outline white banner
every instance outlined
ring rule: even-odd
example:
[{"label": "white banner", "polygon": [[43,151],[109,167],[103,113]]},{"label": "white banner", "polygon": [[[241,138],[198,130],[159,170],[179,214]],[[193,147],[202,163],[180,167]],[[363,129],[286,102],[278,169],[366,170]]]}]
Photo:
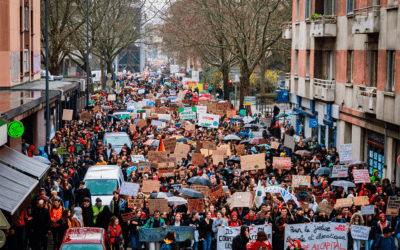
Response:
[{"label": "white banner", "polygon": [[347,249],[347,239],[348,225],[344,223],[334,223],[322,222],[324,223],[302,224],[290,224],[285,227],[284,249],[288,248],[288,240],[291,239],[293,240],[296,239],[300,240],[303,249],[309,249],[307,250],[316,249],[343,250]]},{"label": "white banner", "polygon": [[368,240],[369,237],[370,227],[356,225],[352,225],[351,228],[351,234],[353,239]]},{"label": "white banner", "polygon": [[[233,238],[239,235],[240,233],[240,228],[242,227],[220,227],[218,231],[217,245],[217,249],[220,250],[228,250],[232,249],[232,244]],[[258,225],[253,227],[249,227],[250,232],[249,230],[251,240],[255,241],[257,236],[257,232],[261,230],[264,230],[267,235],[270,242],[272,244],[272,226]]]},{"label": "white banner", "polygon": [[207,106],[196,106],[197,110],[197,113],[207,113]]},{"label": "white banner", "polygon": [[170,121],[171,119],[171,115],[169,114],[158,114],[158,118],[160,119],[164,119]]},{"label": "white banner", "polygon": [[340,145],[339,146],[339,150],[340,162],[343,162],[352,160],[352,144],[342,144]]},{"label": "white banner", "polygon": [[220,119],[219,115],[214,115],[206,113],[200,113],[199,116],[199,120],[198,122],[200,126],[215,128],[218,128],[219,120]]},{"label": "white banner", "polygon": [[179,115],[180,119],[183,120],[189,120],[196,119],[196,112],[190,111],[183,111],[185,112],[180,112]]}]

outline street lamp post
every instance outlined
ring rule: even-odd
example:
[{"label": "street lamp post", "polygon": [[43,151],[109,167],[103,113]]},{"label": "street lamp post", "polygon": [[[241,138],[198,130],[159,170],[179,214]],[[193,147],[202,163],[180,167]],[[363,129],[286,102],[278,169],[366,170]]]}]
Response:
[{"label": "street lamp post", "polygon": [[46,81],[46,150],[49,155],[50,153],[50,149],[49,145],[50,137],[50,118],[49,97],[49,69],[48,48],[48,0],[45,0],[45,41],[46,45],[45,50],[45,56],[46,78],[45,83]]},{"label": "street lamp post", "polygon": [[90,81],[89,72],[89,0],[86,1],[87,7],[87,41],[87,65],[86,69],[87,77],[87,84],[86,93],[87,97],[86,98],[86,105],[89,105],[89,97],[90,99],[89,86]]},{"label": "street lamp post", "polygon": [[106,77],[107,73],[106,71],[107,67],[106,62],[106,42],[107,41],[103,40],[104,46],[104,88],[107,89],[106,82]]}]

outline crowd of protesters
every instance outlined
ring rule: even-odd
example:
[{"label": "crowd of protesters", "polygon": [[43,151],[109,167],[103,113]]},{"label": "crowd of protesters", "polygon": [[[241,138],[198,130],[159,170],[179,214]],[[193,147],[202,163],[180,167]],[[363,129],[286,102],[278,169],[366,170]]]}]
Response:
[{"label": "crowd of protesters", "polygon": [[[322,167],[331,168],[339,163],[339,155],[335,147],[328,148],[313,139],[306,141],[302,133],[297,134],[288,121],[276,118],[280,112],[276,106],[273,113],[256,114],[253,118],[256,126],[261,118],[272,117],[271,127],[251,128],[252,132],[263,130],[264,145],[250,144],[242,141],[248,140],[250,129],[244,127],[245,123],[239,119],[227,118],[226,114],[221,116],[218,130],[196,126],[195,131],[186,131],[185,127],[176,125],[181,122],[178,113],[169,109],[173,100],[166,100],[162,104],[173,119],[165,125],[171,130],[165,130],[149,125],[131,132],[130,125],[134,119],[111,120],[108,115],[125,109],[128,102],[141,100],[151,94],[154,100],[159,92],[168,97],[171,89],[190,98],[193,94],[190,89],[185,91],[181,82],[173,80],[169,86],[158,83],[149,84],[126,79],[122,84],[116,101],[107,101],[107,94],[103,93],[92,100],[92,107],[85,111],[92,113],[91,121],[77,120],[66,122],[51,140],[49,156],[41,147],[37,153],[33,145],[24,152],[29,156],[40,155],[51,160],[51,172],[35,200],[20,214],[18,222],[8,231],[5,249],[47,249],[50,235],[54,249],[59,249],[65,232],[70,228],[97,227],[107,230],[113,249],[129,248],[133,250],[144,249],[216,249],[217,232],[220,227],[241,227],[239,235],[233,239],[232,250],[284,249],[285,227],[291,224],[306,223],[337,222],[370,227],[369,240],[364,242],[348,237],[348,249],[359,250],[363,248],[367,250],[374,249],[395,249],[396,238],[395,231],[399,229],[400,217],[385,214],[389,196],[400,196],[400,191],[395,181],[380,177],[375,171],[370,183],[356,184],[355,188],[332,187],[331,182],[338,179],[325,175],[315,175],[316,170]],[[216,200],[204,199],[205,213],[194,211],[189,214],[186,206],[170,206],[169,213],[157,211],[149,215],[148,193],[139,192],[137,199],[144,199],[144,207],[127,208],[127,198],[115,190],[110,204],[104,204],[99,197],[95,204],[91,204],[91,192],[85,186],[83,179],[88,169],[97,165],[116,165],[121,167],[125,181],[142,184],[145,180],[159,180],[162,192],[170,192],[176,194],[173,184],[186,184],[191,177],[200,176],[210,180],[214,186],[221,185],[226,187],[226,195]],[[175,169],[187,169],[183,176],[178,170],[174,177],[158,178],[157,169],[152,169],[152,173],[126,172],[132,162],[131,155],[147,155],[157,147],[144,144],[150,138],[166,139],[174,136],[182,136],[194,142],[213,141],[218,145],[230,145],[231,156],[222,162],[213,162],[212,157],[205,157],[205,164],[201,166],[191,164],[191,155],[196,149],[195,145],[179,165]],[[283,188],[293,193],[292,180],[293,175],[310,175],[313,197],[326,196],[322,201],[334,207],[329,216],[323,212],[317,210],[318,204],[315,198],[306,207],[297,205],[293,200],[286,201],[277,194],[267,192],[260,207],[253,205],[247,208],[232,206],[231,202],[233,193],[255,191],[259,181],[264,188],[275,186]],[[164,227],[170,225],[195,227],[199,239],[176,243],[174,231],[168,231],[164,241],[150,244],[139,241],[139,227],[150,228]],[[237,155],[236,145],[245,144],[244,154],[265,154],[266,169],[249,171],[241,170],[240,161],[230,159]],[[367,195],[375,209],[374,214],[366,216],[360,213],[361,206],[337,207],[336,199]],[[106,132],[127,132],[132,141],[132,146],[125,145],[119,154],[110,145],[103,145],[102,140]],[[253,241],[249,239],[249,226],[268,225],[272,227],[272,240],[261,230],[257,235],[257,239]],[[273,157],[291,157],[292,165],[291,170],[274,168]],[[294,150],[283,145],[285,134],[298,138]],[[353,181],[352,170],[369,167],[361,163],[349,166],[349,176],[340,180]],[[226,141],[222,136],[242,133],[241,141]],[[287,249],[302,249],[300,240],[292,239]],[[138,217],[124,222],[120,215],[132,211]],[[66,147],[66,154],[61,155],[56,152],[59,147]],[[293,153],[299,150],[309,151],[308,155],[303,156]],[[93,113],[93,106],[110,107]],[[280,143],[278,148],[271,148],[271,141]],[[144,94],[138,94],[137,88],[145,88]]]}]

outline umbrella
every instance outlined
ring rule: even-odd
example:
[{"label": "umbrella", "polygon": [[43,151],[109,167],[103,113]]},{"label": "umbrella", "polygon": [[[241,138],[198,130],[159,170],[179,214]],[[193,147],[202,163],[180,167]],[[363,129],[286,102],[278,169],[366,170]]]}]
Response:
[{"label": "umbrella", "polygon": [[112,114],[108,114],[107,117],[112,118],[119,121],[120,120],[117,116]]},{"label": "umbrella", "polygon": [[188,188],[183,188],[176,190],[178,192],[182,194],[182,195],[186,195],[191,197],[194,198],[198,198],[203,199],[204,197],[204,196],[201,192]]},{"label": "umbrella", "polygon": [[349,187],[353,187],[353,188],[357,186],[352,182],[348,181],[335,181],[330,185],[335,186]]},{"label": "umbrella", "polygon": [[211,186],[212,187],[213,185],[209,179],[203,177],[197,176],[195,177],[190,178],[187,182],[193,184],[198,184],[207,186]]},{"label": "umbrella", "polygon": [[243,137],[248,137],[248,133],[245,132],[241,132],[237,134],[238,136]]},{"label": "umbrella", "polygon": [[151,144],[150,146],[158,146],[159,145],[159,141],[158,140],[154,140]]},{"label": "umbrella", "polygon": [[[311,142],[313,137],[310,137],[303,139],[303,142],[306,143]],[[316,137],[315,139],[317,139]]]},{"label": "umbrella", "polygon": [[267,143],[265,139],[263,138],[256,138],[252,139],[249,143],[250,144],[254,144],[256,145],[261,144],[265,144]]},{"label": "umbrella", "polygon": [[230,158],[226,161],[230,162],[228,161],[236,162],[240,162],[240,157],[233,157],[231,158]]},{"label": "umbrella", "polygon": [[48,159],[42,156],[35,156],[31,158],[34,159],[40,162],[45,164],[50,165],[51,163]]},{"label": "umbrella", "polygon": [[298,150],[297,152],[296,150],[294,154],[298,155],[302,157],[312,157],[312,153],[310,151],[304,150]]},{"label": "umbrella", "polygon": [[225,136],[224,140],[239,140],[240,142],[241,138],[240,137],[234,134],[230,134],[226,136]]},{"label": "umbrella", "polygon": [[104,110],[110,110],[113,108],[109,106],[102,106],[100,107]]},{"label": "umbrella", "polygon": [[247,124],[243,127],[245,128],[258,129],[259,129],[259,126],[255,124]]},{"label": "umbrella", "polygon": [[188,139],[183,137],[178,139],[177,138],[177,142],[184,143],[186,144]]},{"label": "umbrella", "polygon": [[93,105],[89,105],[87,106],[83,109],[88,110],[93,109],[95,107]]},{"label": "umbrella", "polygon": [[169,197],[167,198],[168,202],[168,205],[180,205],[187,204],[187,200],[181,197],[180,197],[172,196],[174,197]]},{"label": "umbrella", "polygon": [[171,193],[157,192],[159,193],[154,193],[150,194],[149,199],[157,199],[159,198],[164,199],[168,199],[166,198],[171,197],[174,195]]},{"label": "umbrella", "polygon": [[330,175],[332,172],[331,168],[326,167],[322,167],[320,168],[315,171],[315,175],[320,175],[318,176],[326,175]]},{"label": "umbrella", "polygon": [[347,165],[350,167],[353,166],[363,165],[361,166],[366,167],[369,165],[365,162],[361,161],[357,161],[353,162]]},{"label": "umbrella", "polygon": [[144,143],[142,144],[150,146],[154,141],[157,141],[153,139],[150,139],[148,140]]},{"label": "umbrella", "polygon": [[165,97],[163,97],[159,98],[159,99],[164,101],[169,100]]},{"label": "umbrella", "polygon": [[169,122],[169,120],[165,119],[160,119],[157,121],[165,122]]},{"label": "umbrella", "polygon": [[252,140],[244,140],[239,143],[241,144],[246,144],[250,142]]}]

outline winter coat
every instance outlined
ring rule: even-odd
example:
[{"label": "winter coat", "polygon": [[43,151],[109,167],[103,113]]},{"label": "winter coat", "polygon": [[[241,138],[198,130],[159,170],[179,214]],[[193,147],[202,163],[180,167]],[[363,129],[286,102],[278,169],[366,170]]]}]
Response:
[{"label": "winter coat", "polygon": [[232,250],[241,250],[246,249],[246,246],[249,241],[249,238],[246,237],[245,232],[247,228],[246,226],[242,226],[240,232],[240,234],[235,237],[234,238],[232,242]]},{"label": "winter coat", "polygon": [[86,207],[82,207],[82,211],[83,221],[86,227],[92,227],[93,225],[94,216],[93,215],[93,208],[90,206]]},{"label": "winter coat", "polygon": [[110,221],[110,219],[113,215],[108,206],[105,206],[102,211],[100,211],[97,217],[96,222],[96,227],[107,229],[108,225]]}]

